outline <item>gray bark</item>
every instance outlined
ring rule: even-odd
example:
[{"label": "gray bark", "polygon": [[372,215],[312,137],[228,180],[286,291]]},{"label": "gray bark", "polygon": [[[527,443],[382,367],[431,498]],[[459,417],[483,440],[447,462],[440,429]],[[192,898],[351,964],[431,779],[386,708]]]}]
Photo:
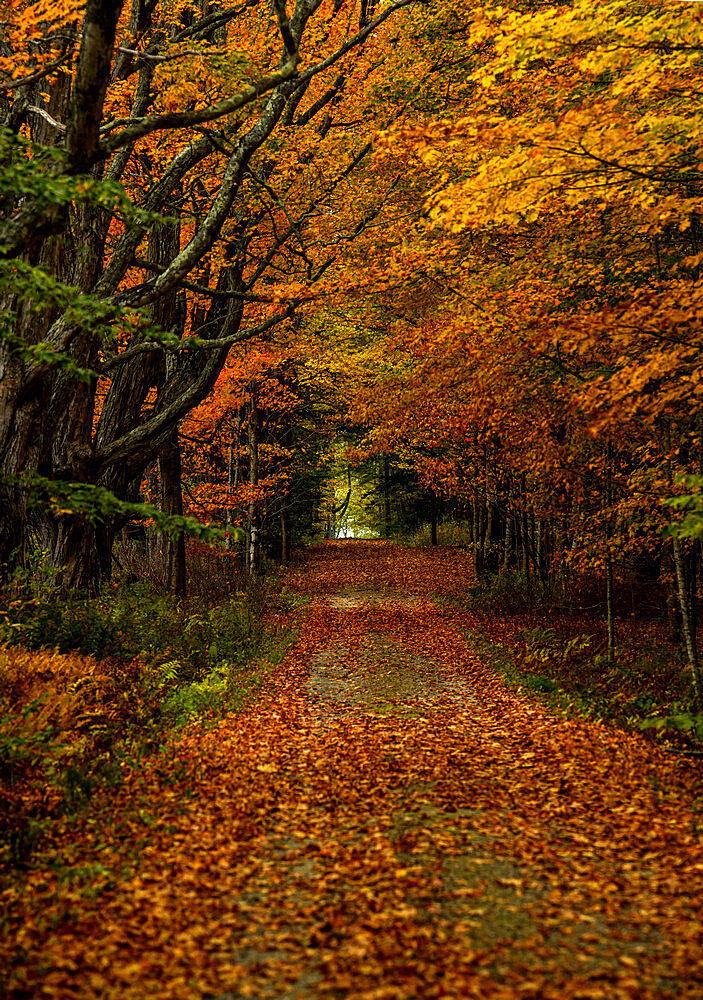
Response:
[{"label": "gray bark", "polygon": [[506,570],[509,568],[510,564],[512,548],[513,522],[514,516],[509,504],[506,509],[505,530],[503,558],[503,569]]},{"label": "gray bark", "polygon": [[606,460],[606,500],[608,507],[606,519],[606,606],[607,628],[607,654],[608,662],[614,662],[615,656],[615,629],[613,564],[610,549],[610,539],[612,534],[611,523],[611,510],[613,499],[612,464],[613,460],[612,451],[612,444],[609,440],[607,447]]},{"label": "gray bark", "polygon": [[683,544],[679,538],[675,537],[672,539],[673,553],[682,623],[682,628],[689,665],[691,671],[696,703],[699,709],[703,706],[703,689],[698,656],[694,614],[689,599],[689,593]]},{"label": "gray bark", "polygon": [[[166,514],[183,516],[183,506],[181,472],[181,457],[177,426],[172,431],[170,437],[162,446],[158,459],[161,491],[160,506]],[[181,596],[186,596],[186,556],[185,537],[183,532],[176,537],[164,537],[162,546],[165,559],[165,583],[168,589]]]},{"label": "gray bark", "polygon": [[529,532],[529,522],[527,508],[527,487],[525,474],[522,475],[522,506],[521,529],[522,553],[522,571],[527,580],[530,574],[530,555]]},{"label": "gray bark", "polygon": [[383,464],[383,517],[384,537],[389,539],[391,532],[391,506],[390,483],[390,462],[388,457],[384,455]]}]

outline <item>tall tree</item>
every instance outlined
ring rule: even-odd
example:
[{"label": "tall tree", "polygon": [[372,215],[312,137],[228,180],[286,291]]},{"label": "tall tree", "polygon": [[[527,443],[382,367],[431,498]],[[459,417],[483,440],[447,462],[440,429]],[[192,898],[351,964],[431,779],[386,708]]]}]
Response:
[{"label": "tall tree", "polygon": [[[175,425],[211,391],[233,345],[278,326],[334,257],[334,242],[349,235],[334,229],[334,206],[351,171],[369,152],[364,136],[344,126],[339,143],[330,133],[343,88],[374,67],[357,52],[383,38],[384,22],[411,1],[400,0],[360,13],[325,0],[298,0],[290,17],[282,0],[227,8],[208,3],[172,11],[138,0],[123,15],[122,4],[88,2],[81,16],[67,7],[51,25],[42,24],[40,45],[49,54],[7,88],[2,152],[7,177],[19,179],[5,188],[0,227],[0,269],[4,324],[0,356],[0,455],[3,519],[0,531],[0,564],[7,566],[16,544],[35,531],[63,588],[90,586],[109,572],[115,517],[76,510],[69,498],[52,508],[29,509],[21,478],[32,472],[48,483],[65,482],[106,490],[120,500],[132,495],[146,467],[172,438]],[[176,208],[181,220],[179,242],[165,257],[144,252],[168,214]],[[327,240],[309,248],[303,235],[312,218],[327,215]],[[172,310],[162,309],[165,332],[157,333],[159,306],[180,290],[184,314],[172,323]],[[13,24],[5,36],[8,47],[21,35]],[[33,13],[13,6],[16,21]],[[58,35],[70,39],[57,55]],[[335,142],[335,156],[322,160]],[[301,69],[301,45],[308,53]]]}]

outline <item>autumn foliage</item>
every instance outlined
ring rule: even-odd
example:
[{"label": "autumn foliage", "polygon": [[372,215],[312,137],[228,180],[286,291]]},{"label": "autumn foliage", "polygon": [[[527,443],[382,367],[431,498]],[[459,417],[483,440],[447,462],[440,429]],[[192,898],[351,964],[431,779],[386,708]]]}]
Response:
[{"label": "autumn foliage", "polygon": [[86,811],[56,824],[31,869],[3,889],[8,915],[2,943],[7,996],[153,997],[188,998],[235,992],[256,998],[304,989],[306,996],[392,997],[581,998],[697,997],[701,979],[701,925],[697,903],[703,866],[700,844],[697,768],[635,736],[583,721],[565,721],[502,683],[465,641],[473,616],[436,605],[431,594],[461,595],[468,570],[468,556],[415,552],[381,543],[341,542],[320,547],[291,574],[290,584],[318,595],[306,612],[297,644],[276,670],[265,699],[242,714],[191,727],[168,742],[168,752],[141,762],[124,760],[120,784],[96,795]]},{"label": "autumn foliage", "polygon": [[[703,688],[698,649],[703,492],[701,4],[627,0],[552,2],[247,0],[242,4],[7,0],[0,13],[0,852],[5,864],[0,952],[8,997],[105,998],[290,997],[650,1000],[701,996],[700,752]],[[346,530],[376,541],[337,541]]]}]

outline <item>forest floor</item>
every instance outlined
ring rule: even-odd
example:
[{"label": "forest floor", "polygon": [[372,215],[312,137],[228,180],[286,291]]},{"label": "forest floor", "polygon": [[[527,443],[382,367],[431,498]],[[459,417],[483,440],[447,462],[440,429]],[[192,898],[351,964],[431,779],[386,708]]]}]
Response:
[{"label": "forest floor", "polygon": [[700,765],[666,753],[642,737],[585,721],[565,720],[506,686],[466,643],[466,614],[435,598],[454,594],[469,574],[468,558],[377,543],[341,542],[319,546],[289,577],[289,586],[309,595],[298,640],[255,705],[212,726],[194,725],[174,737],[166,753],[124,771],[122,786],[95,797],[83,812],[65,820],[48,849],[5,892],[1,951],[2,996],[153,1000],[268,998],[272,1000],[447,998],[699,998],[703,996],[703,858]]}]

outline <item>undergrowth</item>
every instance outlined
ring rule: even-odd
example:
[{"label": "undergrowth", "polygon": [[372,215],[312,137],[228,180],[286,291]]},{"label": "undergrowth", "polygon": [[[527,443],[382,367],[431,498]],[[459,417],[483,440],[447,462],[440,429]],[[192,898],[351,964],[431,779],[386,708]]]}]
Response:
[{"label": "undergrowth", "polygon": [[474,646],[502,673],[508,683],[564,712],[597,719],[659,735],[681,745],[703,741],[703,715],[696,711],[690,674],[683,648],[667,640],[664,623],[655,621],[617,620],[617,651],[611,663],[606,654],[605,625],[601,617],[571,610],[576,600],[538,581],[527,581],[515,573],[505,573],[473,585],[454,603],[470,614],[470,637]]},{"label": "undergrowth", "polygon": [[293,637],[289,614],[297,599],[265,582],[210,608],[155,591],[145,584],[115,587],[96,598],[76,594],[60,601],[17,582],[0,603],[0,862],[24,866],[54,818],[80,809],[98,788],[120,782],[121,762],[156,750],[171,731],[194,719],[214,719],[249,704]]},{"label": "undergrowth", "polygon": [[[442,546],[454,546],[467,547],[472,545],[472,530],[470,525],[465,521],[448,518],[440,521],[437,526],[437,545]],[[431,524],[425,523],[411,534],[403,533],[397,539],[398,543],[414,547],[423,547],[431,545]]]},{"label": "undergrowth", "polygon": [[[667,741],[683,748],[703,741],[703,716],[696,712],[686,682],[677,677],[680,700],[662,695],[657,686],[634,693],[622,686],[623,677],[631,673],[628,666],[622,663],[606,664],[602,656],[582,657],[579,671],[571,671],[575,660],[559,653],[541,659],[542,669],[517,646],[496,640],[484,629],[471,629],[466,635],[475,650],[501,674],[510,686],[543,702],[562,714],[609,722],[623,727],[665,736]],[[660,654],[646,654],[638,660],[638,666],[645,664],[648,670],[664,658]],[[560,649],[565,654],[574,639],[564,639]],[[576,639],[579,646],[589,638],[584,636]]]}]

